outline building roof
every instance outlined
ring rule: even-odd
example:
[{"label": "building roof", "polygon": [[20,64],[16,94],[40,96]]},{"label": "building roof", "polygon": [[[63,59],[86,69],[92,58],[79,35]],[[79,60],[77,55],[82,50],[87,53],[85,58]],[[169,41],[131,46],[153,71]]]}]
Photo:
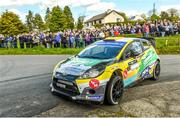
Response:
[{"label": "building roof", "polygon": [[120,13],[114,10],[110,10],[112,11],[107,11],[105,12],[92,17],[92,18],[89,19],[85,22],[89,22],[98,20],[102,19],[108,15],[113,12],[115,12],[119,14]]}]

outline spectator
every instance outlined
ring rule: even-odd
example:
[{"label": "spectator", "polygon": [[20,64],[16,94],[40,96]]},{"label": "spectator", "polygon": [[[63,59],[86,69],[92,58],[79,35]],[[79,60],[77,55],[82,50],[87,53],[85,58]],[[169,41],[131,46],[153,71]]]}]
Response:
[{"label": "spectator", "polygon": [[45,40],[46,46],[46,48],[51,48],[52,40],[53,38],[51,33],[47,33],[46,36]]},{"label": "spectator", "polygon": [[20,34],[16,36],[11,35],[9,36],[4,37],[3,35],[0,35],[0,48],[27,48],[31,48],[35,46],[40,46],[40,44],[45,46],[46,48],[57,47],[64,47],[62,48],[73,47],[80,48],[88,45],[98,40],[100,40],[110,36],[118,36],[121,34],[139,34],[139,35],[143,34],[144,37],[155,36],[162,37],[171,35],[180,34],[180,22],[173,22],[164,20],[164,21],[158,20],[160,21],[153,22],[149,22],[142,24],[138,23],[138,22],[134,25],[130,23],[110,26],[111,25],[106,25],[100,29],[86,30],[65,30],[65,31],[54,34],[50,32],[46,33],[47,34],[41,33],[35,33],[37,32],[26,34]]},{"label": "spectator", "polygon": [[66,37],[68,37],[64,34],[62,37],[61,44],[62,42],[62,47],[65,48],[67,48],[67,41]]},{"label": "spectator", "polygon": [[60,47],[61,38],[61,34],[58,32],[55,37],[54,43],[55,47]]},{"label": "spectator", "polygon": [[69,37],[69,47],[72,48],[74,47],[74,37],[72,32],[70,32]]},{"label": "spectator", "polygon": [[75,47],[78,48],[80,47],[80,36],[78,32],[76,32],[75,35]]},{"label": "spectator", "polygon": [[90,35],[87,33],[85,37],[85,44],[86,46],[90,44]]},{"label": "spectator", "polygon": [[146,38],[150,36],[149,35],[150,29],[148,24],[144,24],[144,35]]}]

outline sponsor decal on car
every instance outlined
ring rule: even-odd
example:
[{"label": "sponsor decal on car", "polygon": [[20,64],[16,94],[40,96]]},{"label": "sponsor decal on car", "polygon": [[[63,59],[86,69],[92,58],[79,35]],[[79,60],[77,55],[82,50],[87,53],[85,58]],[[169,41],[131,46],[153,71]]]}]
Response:
[{"label": "sponsor decal on car", "polygon": [[100,84],[99,80],[95,79],[91,79],[89,83],[89,87],[93,89],[98,89],[100,85]]},{"label": "sponsor decal on car", "polygon": [[100,96],[86,96],[86,99],[95,100],[100,100],[104,97]]},{"label": "sponsor decal on car", "polygon": [[157,62],[154,63],[146,68],[142,73],[141,77],[144,79],[147,78],[151,77],[152,71],[153,73],[153,68],[156,63]]},{"label": "sponsor decal on car", "polygon": [[123,74],[123,78],[127,78],[128,76],[128,70],[127,69],[121,74]]}]

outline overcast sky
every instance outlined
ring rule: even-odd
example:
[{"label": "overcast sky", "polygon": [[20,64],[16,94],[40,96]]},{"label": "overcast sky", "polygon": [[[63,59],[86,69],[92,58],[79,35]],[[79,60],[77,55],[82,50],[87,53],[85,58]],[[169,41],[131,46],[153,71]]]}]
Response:
[{"label": "overcast sky", "polygon": [[19,15],[24,22],[25,18],[26,13],[27,15],[28,10],[32,10],[35,13],[39,13],[44,17],[47,6],[48,7],[52,8],[53,6],[58,5],[62,7],[66,5],[70,6],[73,13],[75,20],[78,16],[85,15],[86,19],[92,16],[105,11],[108,9],[113,9],[124,12],[128,15],[130,16],[139,14],[146,13],[153,8],[153,3],[156,3],[156,9],[159,11],[166,10],[170,8],[175,8],[179,10],[180,10],[180,0],[0,0],[0,13],[4,12],[6,10],[12,11]]}]

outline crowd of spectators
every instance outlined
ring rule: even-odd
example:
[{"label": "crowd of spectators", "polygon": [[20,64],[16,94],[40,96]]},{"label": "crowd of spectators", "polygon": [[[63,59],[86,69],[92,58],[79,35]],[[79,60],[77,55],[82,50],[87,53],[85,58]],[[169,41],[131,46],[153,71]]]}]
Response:
[{"label": "crowd of spectators", "polygon": [[40,32],[42,33],[32,32],[27,34],[21,34],[17,36],[9,35],[11,36],[4,36],[0,34],[0,48],[17,48],[19,44],[20,49],[21,48],[30,48],[41,45],[45,46],[47,48],[57,47],[70,48],[80,48],[88,45],[94,42],[95,41],[100,40],[106,37],[113,36],[120,36],[126,34],[138,34],[144,37],[161,37],[173,35],[180,34],[180,22],[172,22],[168,21],[164,20],[166,21],[147,22],[143,24],[137,23],[133,25],[129,23],[128,24],[124,24],[109,26],[111,25],[106,25],[100,28],[84,30],[67,30],[63,32],[61,31],[56,33],[48,32]]}]

